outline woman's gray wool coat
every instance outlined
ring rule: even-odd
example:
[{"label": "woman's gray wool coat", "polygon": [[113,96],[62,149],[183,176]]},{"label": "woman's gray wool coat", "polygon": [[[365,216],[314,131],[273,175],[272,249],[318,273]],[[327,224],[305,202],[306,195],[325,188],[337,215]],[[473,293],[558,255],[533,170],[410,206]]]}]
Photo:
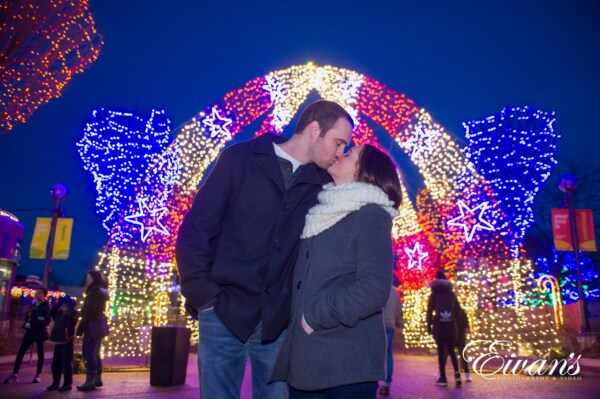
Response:
[{"label": "woman's gray wool coat", "polygon": [[[300,390],[317,390],[350,384],[383,380],[385,376],[386,339],[382,315],[382,310],[388,298],[391,284],[393,259],[391,230],[392,220],[390,214],[378,205],[369,204],[350,214],[328,229],[315,236],[302,240],[294,272],[292,300],[292,316],[287,337],[276,360],[271,377],[271,381],[287,381],[290,386]],[[309,335],[301,327],[302,315],[315,332]]]}]

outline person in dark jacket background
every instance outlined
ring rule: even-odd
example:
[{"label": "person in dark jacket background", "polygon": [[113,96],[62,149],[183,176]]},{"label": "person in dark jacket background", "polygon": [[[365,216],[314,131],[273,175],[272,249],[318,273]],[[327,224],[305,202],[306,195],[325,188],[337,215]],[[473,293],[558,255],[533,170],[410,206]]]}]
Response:
[{"label": "person in dark jacket background", "polygon": [[48,293],[47,288],[43,287],[35,291],[35,300],[28,310],[23,328],[26,330],[14,364],[13,373],[3,382],[8,383],[14,383],[19,381],[18,374],[24,356],[29,347],[35,342],[37,346],[37,356],[38,356],[36,373],[32,382],[38,384],[41,380],[40,375],[43,367],[44,359],[44,343],[48,338],[48,334],[47,327],[50,322],[50,311],[48,302],[45,300]]},{"label": "person in dark jacket background", "polygon": [[290,139],[267,133],[252,140],[235,144],[223,150],[211,172],[197,192],[192,205],[181,225],[176,243],[176,257],[180,275],[181,290],[187,310],[199,322],[198,367],[202,399],[219,399],[238,398],[248,358],[252,365],[252,389],[254,398],[287,398],[287,386],[282,383],[268,384],[268,377],[277,352],[284,338],[290,315],[291,279],[306,212],[316,203],[317,194],[331,179],[324,170],[343,154],[343,150],[350,142],[353,126],[353,119],[344,108],[334,102],[322,100],[310,105],[302,112],[295,131]]},{"label": "person in dark jacket background", "polygon": [[432,281],[430,285],[432,291],[428,301],[426,321],[428,333],[432,334],[436,342],[438,354],[439,372],[439,377],[436,382],[436,385],[447,386],[447,381],[445,371],[445,366],[448,355],[450,356],[455,374],[455,379],[458,387],[462,384],[455,349],[457,337],[457,319],[460,308],[460,305],[454,292],[452,283],[446,279],[444,272],[441,269],[436,274],[436,280]]},{"label": "person in dark jacket background", "polygon": [[458,351],[458,356],[460,357],[460,361],[465,377],[465,382],[471,382],[471,377],[468,363],[463,354],[464,349],[466,346],[466,336],[469,332],[470,329],[468,316],[462,307],[459,310],[457,322],[457,336],[456,347]]},{"label": "person in dark jacket background", "polygon": [[108,334],[108,330],[107,319],[104,313],[109,296],[108,286],[103,276],[99,271],[94,270],[87,273],[86,278],[86,284],[84,304],[81,313],[81,320],[77,328],[76,335],[79,336],[83,335],[82,354],[87,364],[86,382],[81,386],[76,389],[83,391],[90,391],[104,385],[101,378],[102,368],[102,363],[100,355],[100,347],[102,339]]},{"label": "person in dark jacket background", "polygon": [[[73,344],[75,332],[75,326],[78,316],[74,306],[74,301],[70,296],[66,295],[59,300],[51,309],[50,314],[54,322],[50,335],[50,340],[55,344],[53,357],[51,367],[53,381],[51,385],[47,387],[48,391],[58,390],[64,392],[72,389],[72,381],[73,369],[72,365],[73,359]],[[59,388],[61,375],[64,375],[63,386]]]}]

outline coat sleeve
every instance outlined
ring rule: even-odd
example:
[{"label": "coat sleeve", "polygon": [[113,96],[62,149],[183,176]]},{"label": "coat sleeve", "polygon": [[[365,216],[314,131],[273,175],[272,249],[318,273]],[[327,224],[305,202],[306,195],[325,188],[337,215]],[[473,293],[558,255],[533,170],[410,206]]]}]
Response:
[{"label": "coat sleeve", "polygon": [[50,310],[49,306],[47,302],[46,302],[39,306],[38,312],[33,312],[34,316],[30,322],[32,329],[42,329],[46,327],[51,321],[50,314]]},{"label": "coat sleeve", "polygon": [[305,309],[305,319],[308,325],[316,331],[334,328],[339,326],[354,327],[358,321],[381,311],[389,298],[392,275],[392,266],[393,262],[391,228],[392,220],[389,214],[379,206],[367,206],[357,212],[358,220],[356,225],[360,226],[356,240],[356,276],[350,283],[317,294],[314,299],[309,301]]},{"label": "coat sleeve", "polygon": [[90,290],[86,297],[83,307],[81,311],[81,320],[77,328],[77,335],[81,335],[84,333],[90,322],[92,320],[98,315],[102,315],[104,311],[104,301],[101,293],[97,290]]},{"label": "coat sleeve", "polygon": [[176,245],[176,257],[180,278],[181,291],[186,300],[186,306],[196,310],[203,307],[218,295],[220,288],[211,278],[212,265],[215,259],[218,237],[221,231],[223,220],[227,210],[227,205],[232,194],[234,157],[232,155],[232,148],[228,148],[221,153],[215,166],[203,185],[198,191],[194,199],[192,207],[185,217],[179,230]]},{"label": "coat sleeve", "polygon": [[433,293],[429,296],[428,301],[426,317],[426,327],[428,332],[432,332],[432,327],[433,309],[435,300],[434,295]]},{"label": "coat sleeve", "polygon": [[52,306],[50,310],[50,316],[52,319],[56,319],[59,310],[61,306],[61,302],[59,300],[59,302]]},{"label": "coat sleeve", "polygon": [[87,327],[92,310],[91,309],[93,305],[92,303],[94,300],[94,293],[90,292],[86,298],[81,311],[81,318],[79,323],[77,326],[76,335],[81,336]]},{"label": "coat sleeve", "polygon": [[68,309],[66,313],[65,334],[65,335],[67,342],[68,342],[72,341],[74,337],[76,320],[77,318],[75,309]]},{"label": "coat sleeve", "polygon": [[401,322],[402,318],[402,305],[398,296],[396,292],[395,294],[394,303],[395,303],[394,314],[395,323],[398,325]]},{"label": "coat sleeve", "polygon": [[457,326],[458,328],[463,329],[469,329],[469,323],[467,315],[464,309],[461,305],[455,293],[454,298],[454,305],[457,310],[458,308]]}]

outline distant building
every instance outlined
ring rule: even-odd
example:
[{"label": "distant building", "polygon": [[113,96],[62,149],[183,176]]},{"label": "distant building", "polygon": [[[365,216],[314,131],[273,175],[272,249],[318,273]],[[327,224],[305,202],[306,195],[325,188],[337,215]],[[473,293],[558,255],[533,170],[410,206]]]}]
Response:
[{"label": "distant building", "polygon": [[4,329],[7,322],[7,318],[10,301],[11,290],[15,281],[16,269],[21,259],[24,228],[16,216],[6,211],[0,209],[0,316],[1,328]]}]

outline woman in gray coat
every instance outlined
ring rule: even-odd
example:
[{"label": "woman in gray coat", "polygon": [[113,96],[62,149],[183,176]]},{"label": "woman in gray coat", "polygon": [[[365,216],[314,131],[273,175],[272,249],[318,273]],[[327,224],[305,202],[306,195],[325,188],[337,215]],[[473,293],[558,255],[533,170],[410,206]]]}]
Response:
[{"label": "woman in gray coat", "polygon": [[350,149],[346,155],[327,168],[335,183],[327,184],[318,197],[319,203],[308,212],[294,272],[292,300],[292,317],[287,337],[275,363],[271,381],[287,381],[290,388],[290,399],[305,398],[376,398],[377,381],[385,379],[386,340],[382,311],[389,295],[393,262],[391,229],[401,198],[400,184],[394,165],[388,156],[373,146],[363,145]]}]

